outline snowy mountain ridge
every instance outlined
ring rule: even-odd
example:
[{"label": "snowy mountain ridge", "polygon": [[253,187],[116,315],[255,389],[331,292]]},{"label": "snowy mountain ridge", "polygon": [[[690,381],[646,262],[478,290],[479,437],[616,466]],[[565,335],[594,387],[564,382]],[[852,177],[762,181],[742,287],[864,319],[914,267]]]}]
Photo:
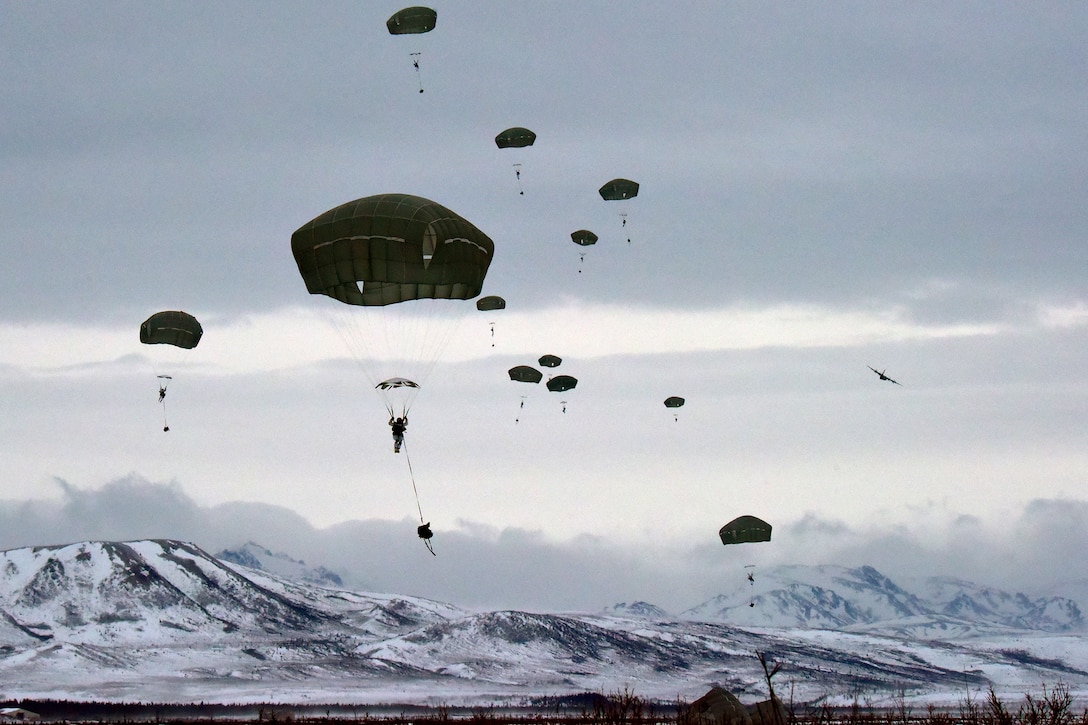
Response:
[{"label": "snowy mountain ridge", "polygon": [[343,587],[343,581],[339,575],[322,566],[310,567],[303,561],[297,560],[282,552],[276,553],[254,542],[250,541],[240,547],[233,549],[225,549],[215,554],[215,558],[249,568],[268,572],[293,581],[307,582],[330,587]]},{"label": "snowy mountain ridge", "polygon": [[1008,628],[1054,632],[1074,632],[1084,630],[1084,616],[1075,600],[1060,596],[1031,597],[949,577],[930,577],[911,579],[902,586],[872,567],[849,568],[824,564],[820,566],[780,566],[761,573],[749,584],[738,584],[731,593],[720,595],[681,613],[684,618],[729,622],[738,626],[823,628],[856,631],[880,631],[890,626],[899,631],[906,622],[920,636],[925,628],[937,633],[967,626],[981,629]]},{"label": "snowy mountain ridge", "polygon": [[[764,699],[762,673],[753,653],[766,651],[782,664],[798,701],[865,693],[957,700],[965,687],[1022,690],[1059,680],[1088,695],[1088,638],[1081,634],[992,624],[980,627],[943,613],[944,621],[958,623],[940,639],[922,638],[916,625],[936,622],[935,605],[942,603],[954,613],[972,612],[961,595],[973,590],[965,583],[946,582],[926,601],[870,569],[802,568],[765,573],[730,597],[717,597],[676,618],[643,601],[591,614],[556,614],[513,611],[470,612],[448,604],[415,597],[353,592],[290,579],[214,557],[193,544],[169,540],[91,542],[0,551],[0,697],[192,702],[416,702],[421,704],[496,703],[559,693],[612,692],[628,686],[643,696],[671,701],[700,696],[710,684],[720,684],[746,699]],[[772,607],[775,616],[794,617],[806,612],[805,627],[738,626],[721,618]],[[991,592],[972,600],[1018,622],[1025,607],[1058,607]],[[813,627],[837,617],[846,630]],[[890,613],[898,617],[880,626],[865,623]]]}]

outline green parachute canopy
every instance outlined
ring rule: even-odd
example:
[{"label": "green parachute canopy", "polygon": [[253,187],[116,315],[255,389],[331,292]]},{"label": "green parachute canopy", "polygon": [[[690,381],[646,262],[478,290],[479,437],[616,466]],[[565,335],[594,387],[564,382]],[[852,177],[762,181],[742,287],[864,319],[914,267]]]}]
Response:
[{"label": "green parachute canopy", "polygon": [[577,378],[567,375],[560,375],[550,379],[546,384],[549,391],[556,392],[564,392],[575,388],[578,382]]},{"label": "green parachute canopy", "polygon": [[436,26],[437,16],[436,11],[430,8],[419,6],[413,6],[401,10],[393,14],[386,22],[389,33],[394,35],[427,33]]},{"label": "green parachute canopy", "polygon": [[543,366],[551,368],[552,367],[556,367],[561,364],[562,360],[560,357],[550,354],[546,354],[538,359],[538,363]]},{"label": "green parachute canopy", "polygon": [[140,342],[144,344],[166,344],[186,349],[191,349],[197,347],[203,332],[200,324],[194,316],[182,311],[161,311],[152,315],[140,325]]},{"label": "green parachute canopy", "polygon": [[536,384],[543,378],[543,374],[531,366],[523,365],[512,367],[508,372],[509,376],[512,381]]},{"label": "green parachute canopy", "polygon": [[495,137],[495,142],[498,148],[520,148],[530,146],[535,142],[536,134],[532,131],[526,128],[520,127],[514,127],[504,130]]},{"label": "green parachute canopy", "polygon": [[571,233],[571,238],[574,243],[583,246],[587,246],[594,245],[598,240],[598,236],[591,231],[583,229]]},{"label": "green parachute canopy", "polygon": [[501,296],[487,296],[477,300],[476,305],[478,311],[489,311],[506,309],[506,301]]},{"label": "green parachute canopy", "polygon": [[682,407],[685,403],[685,399],[682,397],[676,396],[672,396],[667,398],[664,402],[665,407],[670,408],[677,408]]},{"label": "green parachute canopy", "polygon": [[609,201],[625,200],[637,196],[639,188],[639,184],[633,181],[626,179],[618,178],[610,181],[603,185],[599,190],[600,195],[604,200]]},{"label": "green parachute canopy", "polygon": [[737,518],[724,525],[719,532],[723,545],[771,541],[771,525],[757,517],[746,515]]},{"label": "green parachute canopy", "polygon": [[436,202],[408,194],[389,193],[357,199],[325,212],[293,232],[291,243],[295,261],[310,293],[326,295],[350,305],[381,306],[417,299],[471,299],[479,294],[494,252],[493,241],[464,218]]}]

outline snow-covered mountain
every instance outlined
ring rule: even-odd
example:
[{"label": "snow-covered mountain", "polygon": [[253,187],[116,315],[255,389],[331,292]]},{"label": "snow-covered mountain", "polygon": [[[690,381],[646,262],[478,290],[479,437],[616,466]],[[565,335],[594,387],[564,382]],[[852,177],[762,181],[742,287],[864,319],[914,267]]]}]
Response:
[{"label": "snow-covered mountain", "polygon": [[[716,683],[748,700],[764,699],[762,672],[754,654],[761,651],[783,666],[783,680],[798,701],[845,698],[861,691],[878,703],[882,694],[958,701],[966,686],[1016,694],[1061,680],[1077,693],[1088,693],[1088,640],[1083,634],[1026,628],[1017,599],[950,581],[925,597],[910,593],[871,569],[796,568],[760,575],[751,590],[790,621],[791,627],[737,627],[721,618],[760,611],[747,592],[716,599],[675,618],[642,601],[590,614],[556,614],[509,611],[472,612],[422,598],[354,592],[298,581],[213,557],[191,543],[155,540],[130,542],[92,542],[0,552],[0,697],[191,702],[336,702],[345,703],[494,704],[569,693],[615,692],[628,687],[642,696],[670,701],[696,698]],[[953,605],[953,614],[969,612],[963,596],[976,597],[1013,624],[971,628],[968,619],[957,619],[966,630],[937,641],[896,629],[933,618],[936,605]]]},{"label": "snow-covered mountain", "polygon": [[906,634],[922,637],[941,637],[975,631],[1010,628],[1051,632],[1074,632],[1084,629],[1085,624],[1081,610],[1074,600],[1059,596],[1031,597],[947,577],[916,578],[898,584],[872,567],[848,568],[836,566],[780,566],[761,573],[751,582],[738,583],[730,593],[719,595],[682,613],[685,618],[725,622],[739,626],[778,627],[799,627]]},{"label": "snow-covered mountain", "polygon": [[225,549],[215,554],[217,559],[257,570],[268,572],[293,581],[302,581],[330,587],[343,587],[343,581],[339,575],[322,566],[310,567],[303,561],[294,559],[285,553],[274,553],[268,549],[254,542],[248,542],[242,546],[232,549]]},{"label": "snow-covered mountain", "polygon": [[655,605],[642,601],[637,601],[629,603],[624,602],[616,604],[606,608],[604,612],[608,614],[635,617],[642,617],[652,619],[667,619],[671,616],[663,609]]}]

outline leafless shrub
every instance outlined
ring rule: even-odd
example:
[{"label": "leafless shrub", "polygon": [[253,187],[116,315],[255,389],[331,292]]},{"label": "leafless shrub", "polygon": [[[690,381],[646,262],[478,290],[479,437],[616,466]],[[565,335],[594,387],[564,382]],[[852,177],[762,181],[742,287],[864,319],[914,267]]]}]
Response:
[{"label": "leafless shrub", "polygon": [[1014,717],[1012,713],[1008,711],[991,686],[988,692],[986,712],[987,720],[990,725],[1014,725]]},{"label": "leafless shrub", "polygon": [[594,721],[610,725],[625,725],[629,723],[641,723],[646,713],[646,702],[626,685],[622,690],[595,702],[590,718]]},{"label": "leafless shrub", "polygon": [[488,706],[486,707],[474,707],[471,714],[470,722],[475,723],[488,723],[495,720],[494,706]]},{"label": "leafless shrub", "polygon": [[888,725],[908,725],[910,721],[912,713],[912,709],[907,703],[905,688],[900,687],[893,699],[893,709],[887,713],[886,718]]},{"label": "leafless shrub", "polygon": [[1018,714],[1019,725],[1072,725],[1075,718],[1072,709],[1073,698],[1067,686],[1060,682],[1048,691],[1044,684],[1042,697],[1038,699],[1032,697],[1030,693],[1026,694]]},{"label": "leafless shrub", "polygon": [[949,713],[939,710],[932,703],[927,706],[927,711],[926,722],[932,725],[953,725],[953,718]]},{"label": "leafless shrub", "polygon": [[986,725],[983,721],[982,711],[980,705],[972,698],[969,690],[961,702],[959,712],[959,722],[963,725]]}]

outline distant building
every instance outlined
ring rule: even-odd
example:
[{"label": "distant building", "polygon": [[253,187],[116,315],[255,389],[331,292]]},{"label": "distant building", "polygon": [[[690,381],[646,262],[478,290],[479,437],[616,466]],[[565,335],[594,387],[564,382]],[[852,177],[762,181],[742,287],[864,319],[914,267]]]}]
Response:
[{"label": "distant building", "polygon": [[20,708],[0,708],[0,720],[8,720],[23,721],[36,720],[40,719],[40,714]]}]

